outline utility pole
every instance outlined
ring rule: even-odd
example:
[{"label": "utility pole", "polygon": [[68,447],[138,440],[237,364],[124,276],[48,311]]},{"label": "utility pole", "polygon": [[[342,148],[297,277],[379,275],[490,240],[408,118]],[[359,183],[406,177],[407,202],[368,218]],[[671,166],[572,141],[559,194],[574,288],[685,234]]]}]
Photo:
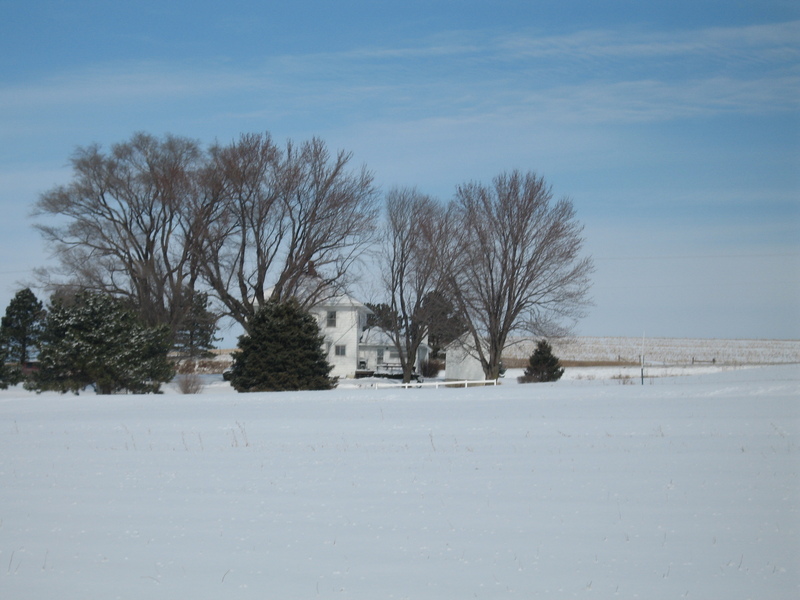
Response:
[{"label": "utility pole", "polygon": [[645,359],[644,355],[645,335],[643,331],[643,333],[642,348],[640,357],[641,361],[641,384],[644,385],[644,367]]}]

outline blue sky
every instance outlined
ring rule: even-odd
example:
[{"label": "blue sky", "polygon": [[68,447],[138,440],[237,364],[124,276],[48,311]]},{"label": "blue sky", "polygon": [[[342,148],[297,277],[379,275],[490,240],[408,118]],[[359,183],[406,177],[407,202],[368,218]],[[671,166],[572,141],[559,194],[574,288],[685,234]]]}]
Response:
[{"label": "blue sky", "polygon": [[136,131],[187,136],[205,143],[231,140],[246,132],[270,131],[277,140],[321,137],[332,147],[353,151],[355,163],[368,165],[382,189],[409,184],[446,202],[460,182],[489,180],[506,169],[534,170],[551,182],[555,196],[570,196],[585,227],[586,249],[595,259],[594,307],[577,328],[578,335],[800,339],[800,5],[792,1],[443,1],[143,2],[0,0],[0,245],[0,311],[48,255],[28,215],[39,194],[69,179],[68,158],[77,146],[123,142]]}]

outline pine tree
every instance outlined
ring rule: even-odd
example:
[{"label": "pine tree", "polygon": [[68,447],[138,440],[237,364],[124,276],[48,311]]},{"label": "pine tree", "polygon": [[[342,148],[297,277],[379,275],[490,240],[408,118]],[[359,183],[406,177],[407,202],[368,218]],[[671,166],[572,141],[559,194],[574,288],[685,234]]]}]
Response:
[{"label": "pine tree", "polygon": [[217,317],[209,309],[208,293],[192,292],[191,305],[184,319],[175,334],[174,349],[181,358],[192,359],[204,358],[210,356],[210,350],[214,348],[214,343],[218,341],[215,335],[217,328]]},{"label": "pine tree", "polygon": [[18,383],[17,376],[18,372],[14,372],[6,363],[7,357],[7,351],[5,345],[0,345],[0,389],[7,389],[8,386]]},{"label": "pine tree", "polygon": [[43,305],[29,288],[25,288],[16,294],[6,309],[5,315],[0,322],[0,338],[8,353],[7,360],[15,362],[21,367],[25,366],[31,359],[31,350],[35,349],[38,344],[41,333],[44,314]]},{"label": "pine tree", "polygon": [[240,336],[237,350],[233,356],[234,360],[229,379],[238,392],[305,390],[324,390],[333,388],[337,379],[329,377],[331,367],[323,350],[323,337],[316,319],[302,308],[295,300],[282,303],[269,301],[258,311],[249,324],[249,335]]},{"label": "pine tree", "polygon": [[544,382],[554,382],[561,378],[564,372],[564,368],[560,366],[560,361],[552,352],[552,348],[546,340],[540,340],[534,353],[530,356],[528,365],[523,376],[518,378],[519,383]]},{"label": "pine tree", "polygon": [[370,328],[376,327],[385,331],[393,328],[398,320],[399,316],[396,311],[393,311],[390,305],[386,303],[366,303],[366,307],[372,311],[367,317],[367,327]]},{"label": "pine tree", "polygon": [[55,298],[46,317],[39,360],[39,369],[26,384],[29,389],[79,392],[91,385],[98,394],[112,394],[120,392],[141,393],[158,393],[161,383],[169,381],[175,372],[167,357],[170,346],[170,334],[168,326],[146,327],[135,313],[127,308],[117,299],[104,295],[82,292],[69,299]]},{"label": "pine tree", "polygon": [[465,333],[467,329],[462,318],[456,310],[452,301],[439,291],[434,291],[426,296],[423,302],[423,311],[425,315],[429,331],[428,342],[431,348],[431,354],[433,358],[437,358],[445,347]]}]

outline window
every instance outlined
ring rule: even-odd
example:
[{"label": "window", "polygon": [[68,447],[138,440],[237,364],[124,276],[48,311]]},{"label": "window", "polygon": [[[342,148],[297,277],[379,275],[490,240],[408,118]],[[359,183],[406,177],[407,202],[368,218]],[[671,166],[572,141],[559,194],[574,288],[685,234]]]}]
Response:
[{"label": "window", "polygon": [[335,348],[335,355],[338,356],[346,356],[346,346],[344,345],[336,345]]},{"label": "window", "polygon": [[327,327],[336,327],[336,315],[337,315],[336,311],[328,311],[327,314]]}]

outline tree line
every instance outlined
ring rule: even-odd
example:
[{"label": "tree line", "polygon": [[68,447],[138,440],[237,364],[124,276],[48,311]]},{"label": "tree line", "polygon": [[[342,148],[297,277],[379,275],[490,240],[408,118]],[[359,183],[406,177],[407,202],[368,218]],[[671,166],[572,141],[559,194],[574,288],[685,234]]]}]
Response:
[{"label": "tree line", "polygon": [[458,186],[452,199],[445,203],[411,188],[390,189],[383,198],[368,168],[353,166],[350,152],[331,152],[321,139],[278,145],[268,133],[245,134],[226,145],[216,143],[207,148],[188,138],[140,133],[105,150],[98,145],[78,148],[71,158],[72,181],[43,193],[35,204],[36,226],[59,262],[56,268],[38,270],[38,285],[58,299],[51,306],[67,306],[75,297],[86,303],[89,294],[112,298],[149,328],[163,328],[168,346],[179,345],[223,315],[236,320],[249,335],[260,306],[292,300],[303,310],[353,289],[357,264],[365,262],[379,284],[378,321],[394,341],[408,376],[419,346],[445,314],[458,323],[489,378],[498,376],[501,352],[515,331],[551,336],[581,316],[587,305],[591,258],[583,256],[582,228],[569,198],[554,200],[551,188],[535,172],[503,172],[490,183],[471,182]]}]

